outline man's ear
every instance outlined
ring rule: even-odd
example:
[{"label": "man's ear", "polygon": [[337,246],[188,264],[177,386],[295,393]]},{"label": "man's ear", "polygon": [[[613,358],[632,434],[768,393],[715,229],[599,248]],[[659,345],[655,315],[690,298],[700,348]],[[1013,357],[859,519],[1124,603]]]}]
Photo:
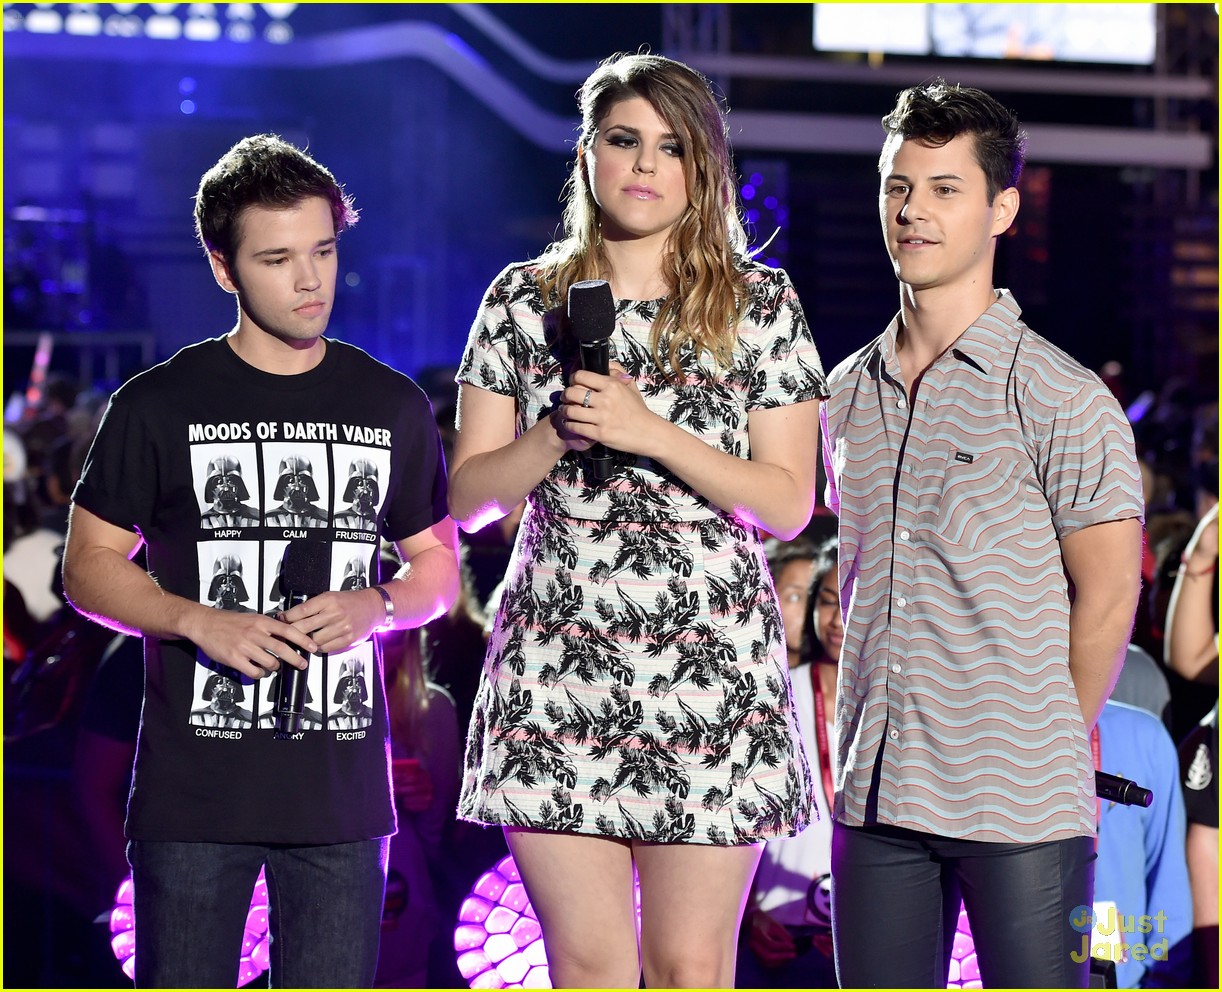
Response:
[{"label": "man's ear", "polygon": [[214,250],[209,253],[209,260],[214,277],[219,286],[227,292],[234,294],[238,293],[238,286],[232,276],[228,263],[219,251]]},{"label": "man's ear", "polygon": [[1011,227],[1017,215],[1020,204],[1020,195],[1017,187],[1010,187],[1001,191],[995,196],[992,206],[994,217],[992,232],[993,236],[1001,235]]}]

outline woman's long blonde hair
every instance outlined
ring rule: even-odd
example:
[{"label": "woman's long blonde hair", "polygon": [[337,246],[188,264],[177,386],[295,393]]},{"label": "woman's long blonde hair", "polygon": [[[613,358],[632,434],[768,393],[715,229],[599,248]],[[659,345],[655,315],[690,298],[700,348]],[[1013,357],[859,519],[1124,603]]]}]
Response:
[{"label": "woman's long blonde hair", "polygon": [[574,281],[607,277],[610,270],[600,236],[601,215],[590,186],[582,155],[596,139],[599,125],[616,103],[636,97],[644,98],[682,142],[685,180],[689,204],[672,231],[662,266],[668,293],[657,314],[651,333],[651,350],[659,369],[673,379],[681,378],[679,353],[690,342],[696,355],[708,349],[721,367],[729,367],[745,283],[739,266],[746,253],[746,238],[738,212],[726,120],[706,78],[682,63],[652,54],[613,55],[587,78],[579,94],[582,122],[576,157],[565,191],[564,239],[551,245],[538,260],[540,292],[549,308],[561,305]]}]

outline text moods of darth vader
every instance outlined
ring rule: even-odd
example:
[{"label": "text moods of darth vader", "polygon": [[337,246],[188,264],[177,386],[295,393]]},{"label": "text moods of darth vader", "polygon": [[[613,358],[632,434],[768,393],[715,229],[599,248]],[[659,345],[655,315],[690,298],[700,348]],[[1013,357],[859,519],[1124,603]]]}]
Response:
[{"label": "text moods of darth vader", "polygon": [[[289,590],[281,588],[279,569],[290,540],[326,541],[331,551],[325,589],[360,590],[377,582],[379,522],[390,469],[391,432],[387,428],[346,424],[259,421],[254,423],[191,424],[188,429],[193,487],[199,502],[200,534],[197,546],[200,602],[220,610],[274,614],[283,610],[289,592],[321,591],[324,576],[318,576],[320,590]],[[338,740],[361,740],[373,722],[373,694],[381,685],[372,643],[367,641],[341,653],[311,658],[301,732],[334,732]],[[278,676],[255,681],[199,653],[190,719],[197,735],[225,740],[239,739],[245,731],[274,729]]]}]

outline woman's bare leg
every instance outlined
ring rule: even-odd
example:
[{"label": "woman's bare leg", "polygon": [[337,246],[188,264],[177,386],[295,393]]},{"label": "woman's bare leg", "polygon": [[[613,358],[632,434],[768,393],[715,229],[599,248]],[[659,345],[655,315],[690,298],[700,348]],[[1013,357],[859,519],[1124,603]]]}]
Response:
[{"label": "woman's bare leg", "polygon": [[639,989],[640,969],[633,889],[632,852],[627,842],[603,837],[505,828],[506,840],[542,928],[553,988]]},{"label": "woman's bare leg", "polygon": [[762,845],[724,847],[694,844],[633,844],[641,891],[642,917],[641,956],[647,988],[733,988],[738,931],[748,892],[762,851]]}]

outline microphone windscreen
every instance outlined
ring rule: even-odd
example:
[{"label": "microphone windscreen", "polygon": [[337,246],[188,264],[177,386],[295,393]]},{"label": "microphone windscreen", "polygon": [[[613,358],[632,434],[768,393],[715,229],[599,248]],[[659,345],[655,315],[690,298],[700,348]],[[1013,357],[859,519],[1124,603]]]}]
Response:
[{"label": "microphone windscreen", "polygon": [[574,335],[579,342],[592,343],[610,339],[615,327],[615,305],[609,284],[605,279],[579,281],[570,286],[568,294],[568,317]]},{"label": "microphone windscreen", "polygon": [[293,593],[307,597],[317,595],[327,590],[329,586],[330,549],[328,543],[298,539],[289,542],[284,553],[280,573],[280,585],[284,595]]}]

